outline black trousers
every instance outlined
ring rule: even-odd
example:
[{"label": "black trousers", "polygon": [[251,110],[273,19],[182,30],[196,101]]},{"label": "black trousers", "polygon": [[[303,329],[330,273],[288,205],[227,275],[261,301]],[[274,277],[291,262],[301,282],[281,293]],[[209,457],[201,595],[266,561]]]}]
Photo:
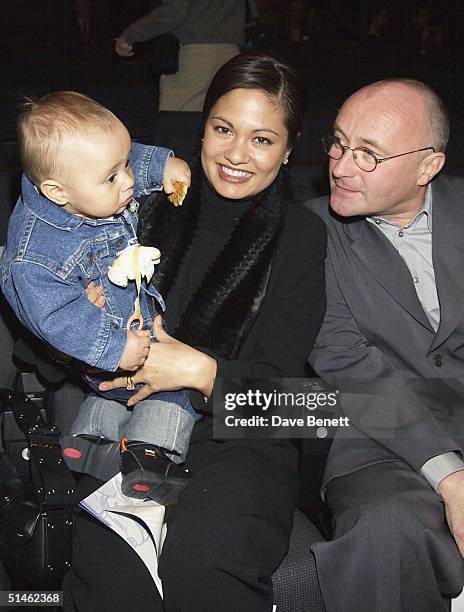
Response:
[{"label": "black trousers", "polygon": [[325,496],[334,518],[333,541],[314,543],[312,547],[325,606],[329,612],[358,612],[366,610],[378,612],[446,612],[449,608],[449,597],[460,592],[464,581],[464,562],[446,524],[443,501],[424,478],[399,460],[374,464],[347,475],[335,478],[328,483]]},{"label": "black trousers", "polygon": [[290,534],[297,487],[297,453],[295,448],[286,442],[267,440],[239,440],[217,441],[210,438],[208,423],[197,423],[187,459],[193,476],[180,498],[165,541],[159,565],[159,572],[163,583],[164,597],[162,601],[147,570],[135,552],[115,533],[83,514],[77,520],[73,567],[64,580],[64,611],[128,612],[126,610],[181,612],[234,612],[238,610],[258,612],[272,610],[272,575],[286,553]]}]

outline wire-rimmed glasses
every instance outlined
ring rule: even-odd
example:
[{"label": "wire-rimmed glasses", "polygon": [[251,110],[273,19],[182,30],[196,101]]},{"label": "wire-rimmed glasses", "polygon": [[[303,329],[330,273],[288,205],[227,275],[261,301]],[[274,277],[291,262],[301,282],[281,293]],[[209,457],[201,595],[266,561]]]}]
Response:
[{"label": "wire-rimmed glasses", "polygon": [[418,152],[430,150],[435,151],[434,147],[427,147],[383,158],[378,158],[371,150],[366,147],[351,147],[345,144],[337,136],[324,136],[322,139],[322,144],[325,151],[330,158],[337,160],[341,159],[348,148],[352,152],[354,161],[359,168],[366,172],[371,172],[375,170],[378,164],[388,160]]}]

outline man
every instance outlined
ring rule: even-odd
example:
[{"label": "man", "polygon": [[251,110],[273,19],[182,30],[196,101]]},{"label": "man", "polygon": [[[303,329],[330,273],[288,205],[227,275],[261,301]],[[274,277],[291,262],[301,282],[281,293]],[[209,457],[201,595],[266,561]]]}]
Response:
[{"label": "man", "polygon": [[174,74],[160,76],[159,111],[201,111],[207,89],[213,76],[222,65],[239,53],[239,48],[244,42],[245,6],[244,0],[169,0],[161,0],[151,13],[128,26],[116,40],[115,49],[119,55],[125,57],[134,55],[133,44],[137,42],[143,42],[167,33],[173,33],[180,42],[178,71]]},{"label": "man", "polygon": [[326,272],[328,303],[326,316],[310,361],[319,376],[341,387],[341,407],[352,425],[337,434],[331,450],[324,479],[325,498],[334,515],[333,541],[313,546],[325,603],[329,612],[437,612],[448,609],[447,597],[459,593],[464,581],[464,465],[461,454],[464,448],[464,180],[437,175],[443,167],[449,127],[446,110],[437,95],[421,82],[403,79],[375,82],[350,96],[336,117],[333,134],[322,141],[330,159],[330,208],[325,197],[308,204],[327,222],[329,239]]}]

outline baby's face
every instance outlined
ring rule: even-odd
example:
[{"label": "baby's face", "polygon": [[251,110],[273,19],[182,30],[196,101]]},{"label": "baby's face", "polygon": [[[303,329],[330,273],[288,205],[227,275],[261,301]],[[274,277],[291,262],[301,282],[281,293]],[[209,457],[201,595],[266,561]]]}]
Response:
[{"label": "baby's face", "polygon": [[112,216],[123,211],[130,202],[132,198],[134,183],[133,173],[129,166],[129,157],[131,149],[131,143],[129,133],[122,123],[116,122],[111,132],[97,132],[82,136],[70,136],[63,144],[61,153],[69,159],[67,176],[62,183],[66,191],[68,201],[63,207],[70,213],[91,218],[103,218]]}]

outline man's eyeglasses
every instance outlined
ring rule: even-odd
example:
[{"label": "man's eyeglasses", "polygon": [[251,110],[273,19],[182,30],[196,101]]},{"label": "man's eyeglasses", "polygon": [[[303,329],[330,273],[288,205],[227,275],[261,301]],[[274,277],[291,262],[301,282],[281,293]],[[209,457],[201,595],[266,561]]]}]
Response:
[{"label": "man's eyeglasses", "polygon": [[435,151],[434,147],[427,147],[383,158],[379,158],[371,151],[365,147],[351,147],[345,144],[336,136],[324,136],[322,139],[322,144],[325,151],[330,158],[337,160],[341,159],[347,149],[352,151],[354,161],[359,168],[366,172],[370,172],[374,171],[379,163],[402,156],[418,152],[430,150]]}]

